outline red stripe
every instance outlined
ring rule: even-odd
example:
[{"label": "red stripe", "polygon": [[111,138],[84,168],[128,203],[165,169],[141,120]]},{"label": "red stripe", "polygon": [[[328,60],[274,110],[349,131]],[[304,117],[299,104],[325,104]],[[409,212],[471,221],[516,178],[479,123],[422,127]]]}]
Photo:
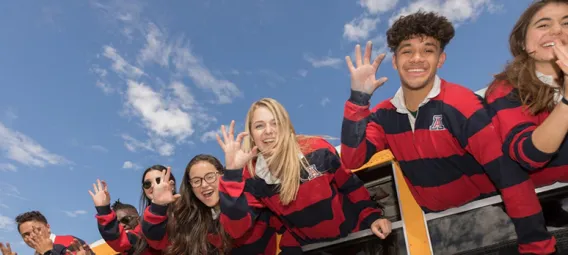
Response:
[{"label": "red stripe", "polygon": [[556,240],[553,236],[551,239],[547,240],[540,241],[527,244],[519,244],[518,251],[522,254],[551,254],[556,251],[555,244],[556,246]]},{"label": "red stripe", "polygon": [[[247,229],[248,231],[253,223],[250,214],[248,214],[244,217],[238,220],[232,220],[227,216],[225,214],[221,213],[220,218],[221,225],[222,225],[227,233],[233,238],[239,238],[245,234]],[[245,232],[242,231],[245,230]]]},{"label": "red stripe", "polygon": [[503,155],[502,148],[502,143],[493,125],[487,125],[482,129],[478,132],[469,138],[468,142],[468,146],[469,150],[476,159],[480,164],[485,165],[490,162],[494,160]]},{"label": "red stripe", "polygon": [[342,156],[340,158],[342,165],[349,169],[355,169],[361,166],[365,163],[366,157],[366,145],[364,142],[360,144],[358,148],[352,148],[347,146],[343,144],[341,146],[341,152]]},{"label": "red stripe", "polygon": [[143,220],[149,223],[149,224],[156,225],[163,223],[169,217],[166,215],[162,216],[158,215],[155,214],[150,211],[150,206],[147,206],[143,215]]},{"label": "red stripe", "polygon": [[[385,132],[382,126],[377,123],[373,121],[370,121],[367,126],[366,131],[366,137],[364,137],[376,147],[376,151],[380,151],[385,149],[386,147],[386,139]],[[365,143],[365,139],[363,139],[362,144]]]},{"label": "red stripe", "polygon": [[304,183],[300,185],[297,195],[296,199],[292,201],[286,206],[281,206],[280,198],[280,194],[276,194],[269,198],[269,202],[266,204],[278,205],[278,213],[282,215],[288,215],[295,212],[303,211],[305,208],[320,202],[324,200],[333,199],[332,204],[339,204],[337,200],[339,196],[332,197],[332,189],[330,186],[330,182],[329,178],[331,178],[329,174],[316,178],[310,181]]},{"label": "red stripe", "polygon": [[368,190],[363,186],[362,186],[357,189],[353,191],[347,195],[349,199],[352,203],[356,203],[364,201],[368,201],[370,198],[370,194]]},{"label": "red stripe", "polygon": [[536,189],[531,181],[528,180],[521,183],[501,190],[502,196],[505,206],[507,210],[507,214],[512,218],[522,218],[534,215],[538,213],[542,210],[540,203],[534,189]]},{"label": "red stripe", "polygon": [[[478,99],[474,92],[465,87],[442,80],[442,87],[443,93],[442,93],[434,99],[438,100],[443,97],[443,102],[448,105],[450,105],[459,111],[463,115],[468,119],[477,111],[483,108],[482,102]],[[443,96],[447,94],[448,95],[460,95],[458,96]]]},{"label": "red stripe", "polygon": [[374,213],[376,213],[380,210],[373,208],[365,208],[359,215],[356,227],[352,232],[354,233],[360,231],[362,222],[364,220],[369,216]]},{"label": "red stripe", "polygon": [[366,106],[360,106],[347,101],[345,105],[344,112],[344,116],[345,118],[354,122],[357,122],[369,116],[371,113],[368,105]]},{"label": "red stripe", "polygon": [[534,172],[530,174],[530,178],[533,182],[536,187],[540,187],[552,184],[558,182],[568,182],[568,165],[552,167],[547,168]]},{"label": "red stripe", "polygon": [[105,226],[112,222],[116,220],[116,215],[114,211],[110,211],[112,212],[110,214],[102,215],[97,215],[95,216],[99,224]]},{"label": "red stripe", "polygon": [[[389,135],[389,139],[394,144],[406,144],[405,149],[397,150],[395,155],[398,161],[409,161],[421,159],[428,159],[445,158],[456,155],[464,155],[465,151],[459,144],[453,136],[448,130],[433,131],[422,129],[418,129],[414,134],[410,131],[398,134]],[[419,144],[419,146],[415,146],[415,144]]]}]

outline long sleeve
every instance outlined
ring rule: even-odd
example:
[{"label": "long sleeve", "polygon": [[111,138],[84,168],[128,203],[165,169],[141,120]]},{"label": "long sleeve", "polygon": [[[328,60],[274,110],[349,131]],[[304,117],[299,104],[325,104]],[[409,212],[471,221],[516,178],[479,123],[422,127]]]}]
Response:
[{"label": "long sleeve", "polygon": [[221,209],[220,220],[226,232],[233,238],[237,239],[241,237],[255,225],[255,222],[259,214],[260,208],[264,208],[264,205],[252,195],[246,182],[242,173],[247,169],[238,169],[236,170],[226,170],[219,183],[220,199],[220,205]]},{"label": "long sleeve", "polygon": [[520,101],[513,99],[516,92],[511,86],[498,85],[488,96],[487,100],[490,112],[494,116],[493,121],[498,130],[503,142],[503,150],[505,154],[518,163],[524,168],[530,171],[539,170],[549,163],[549,162],[556,153],[546,153],[541,151],[536,148],[532,140],[533,131],[538,127],[538,118],[532,115],[525,109]]},{"label": "long sleeve", "polygon": [[461,92],[459,98],[449,98],[446,103],[454,107],[454,115],[450,119],[452,131],[464,149],[474,157],[483,167],[489,177],[500,191],[507,213],[514,223],[519,243],[519,253],[549,254],[554,251],[555,240],[546,230],[540,204],[534,190],[534,185],[529,179],[528,173],[503,154],[501,141],[496,130],[491,122],[491,118],[488,112],[484,107],[482,99],[472,92],[467,93]]},{"label": "long sleeve", "polygon": [[105,206],[96,207],[97,213],[96,217],[98,224],[98,228],[101,236],[110,247],[114,250],[118,252],[126,252],[130,250],[136,243],[138,239],[137,235],[131,232],[127,232],[119,223],[116,215],[114,211],[112,211],[109,205]]},{"label": "long sleeve", "polygon": [[169,245],[169,241],[166,227],[168,219],[167,212],[168,206],[162,206],[153,203],[145,209],[143,216],[142,227],[142,231],[144,235],[149,246],[157,250],[164,250]]},{"label": "long sleeve", "polygon": [[276,255],[277,241],[277,231],[283,228],[283,226],[279,219],[270,211],[267,209],[261,209],[257,220],[253,228],[252,228],[240,238],[236,240],[230,253],[234,255],[245,254],[259,254]]},{"label": "long sleeve", "polygon": [[371,158],[376,152],[387,148],[387,144],[384,130],[378,122],[380,113],[379,106],[375,107],[372,112],[369,109],[369,102],[371,95],[355,91],[351,91],[351,96],[345,105],[341,134],[341,160],[346,168],[355,169],[361,166]]}]

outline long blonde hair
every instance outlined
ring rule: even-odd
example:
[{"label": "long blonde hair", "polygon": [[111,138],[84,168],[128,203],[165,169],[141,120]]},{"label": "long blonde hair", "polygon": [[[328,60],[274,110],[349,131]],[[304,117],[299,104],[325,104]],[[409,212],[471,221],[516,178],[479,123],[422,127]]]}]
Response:
[{"label": "long blonde hair", "polygon": [[[272,113],[275,119],[278,131],[274,153],[265,158],[271,173],[281,180],[279,187],[281,204],[286,205],[295,200],[300,186],[300,175],[302,169],[308,169],[309,163],[305,157],[299,157],[304,154],[297,140],[301,137],[308,137],[297,135],[289,117],[289,114],[281,104],[272,98],[263,98],[253,103],[248,112],[246,118],[245,130],[249,135],[244,141],[243,145],[246,150],[252,149],[255,145],[251,132],[253,117],[255,110],[263,106]],[[253,161],[249,161],[248,168],[251,176],[256,176]]]}]

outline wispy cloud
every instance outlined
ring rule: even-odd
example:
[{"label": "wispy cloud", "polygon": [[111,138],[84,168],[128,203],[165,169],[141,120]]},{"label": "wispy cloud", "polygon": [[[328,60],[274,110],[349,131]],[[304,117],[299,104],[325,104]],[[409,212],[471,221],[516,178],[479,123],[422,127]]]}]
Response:
[{"label": "wispy cloud", "polygon": [[308,71],[304,69],[300,69],[299,71],[298,69],[298,73],[297,71],[298,75],[299,75],[303,77],[306,77],[308,73]]},{"label": "wispy cloud", "polygon": [[17,171],[17,167],[15,165],[8,163],[0,163],[0,171],[9,172],[15,172]]},{"label": "wispy cloud", "polygon": [[15,226],[14,220],[4,215],[0,215],[0,231],[6,232],[14,230]]},{"label": "wispy cloud", "polygon": [[329,102],[330,104],[330,99],[328,97],[324,97],[320,102],[321,105],[325,107]]},{"label": "wispy cloud", "polygon": [[398,0],[360,0],[359,3],[362,7],[366,8],[367,11],[372,14],[375,14],[388,11],[394,8],[398,2]]},{"label": "wispy cloud", "polygon": [[201,141],[201,142],[205,143],[209,141],[215,141],[216,139],[216,134],[219,134],[219,131],[217,130],[211,130],[204,133],[203,134],[200,139]]},{"label": "wispy cloud", "polygon": [[378,22],[379,24],[379,18],[372,18],[365,15],[363,15],[354,19],[348,23],[344,25],[344,30],[343,37],[350,41],[354,41],[356,42],[367,39],[374,30],[375,32]]},{"label": "wispy cloud", "polygon": [[476,19],[479,15],[485,11],[494,12],[500,8],[500,4],[496,4],[491,0],[419,0],[413,2],[397,11],[389,20],[389,26],[399,17],[413,13],[420,10],[436,12],[446,17],[453,22],[456,27],[462,24]]},{"label": "wispy cloud", "polygon": [[338,68],[340,65],[342,61],[341,59],[328,56],[317,58],[315,57],[311,54],[306,53],[305,55],[304,53],[304,59],[310,63],[314,68],[327,67]]},{"label": "wispy cloud", "polygon": [[71,163],[70,161],[59,155],[50,152],[31,138],[17,131],[9,129],[0,122],[0,147],[4,152],[5,157],[25,165],[39,167],[44,167],[47,165],[61,165]]},{"label": "wispy cloud", "polygon": [[140,166],[130,161],[125,161],[123,164],[122,168],[125,169],[139,169],[140,167]]},{"label": "wispy cloud", "polygon": [[70,217],[74,218],[80,216],[78,215],[83,215],[87,213],[85,210],[77,210],[73,211],[62,211],[69,217]]},{"label": "wispy cloud", "polygon": [[99,145],[92,145],[89,147],[93,150],[105,153],[108,152],[108,149],[103,146]]}]

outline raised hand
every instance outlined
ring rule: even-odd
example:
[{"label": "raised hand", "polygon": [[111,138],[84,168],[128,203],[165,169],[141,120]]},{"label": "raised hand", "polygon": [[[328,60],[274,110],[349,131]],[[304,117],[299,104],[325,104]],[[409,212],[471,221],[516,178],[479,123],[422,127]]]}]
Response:
[{"label": "raised hand", "polygon": [[89,193],[91,196],[96,207],[97,206],[105,206],[110,205],[110,199],[111,201],[110,195],[108,191],[108,187],[106,182],[101,180],[97,179],[97,183],[93,185],[93,191],[92,193],[89,189]]},{"label": "raised hand", "polygon": [[29,237],[30,243],[31,243],[31,247],[35,249],[39,254],[43,254],[53,249],[53,243],[51,239],[50,238],[49,234],[45,229],[39,228],[33,228],[32,232]]},{"label": "raised hand", "polygon": [[564,75],[564,85],[563,83],[565,95],[567,94],[568,86],[568,45],[565,45],[558,39],[554,41],[555,45],[553,47],[553,51],[556,57],[557,58],[556,63],[562,71]]},{"label": "raised hand", "polygon": [[152,195],[153,195],[152,203],[160,205],[167,205],[177,200],[180,196],[180,194],[173,194],[173,190],[175,189],[175,184],[173,180],[170,180],[171,172],[171,168],[167,166],[167,170],[162,171],[162,173],[160,177],[160,181],[153,184],[153,191]]},{"label": "raised hand", "polygon": [[2,254],[3,255],[17,255],[17,253],[13,252],[11,249],[10,243],[6,243],[6,245],[4,245],[1,241],[0,244],[0,250]]},{"label": "raised hand", "polygon": [[385,54],[380,54],[371,64],[372,43],[370,40],[366,45],[365,53],[362,59],[360,45],[356,45],[355,50],[356,66],[354,66],[350,57],[346,56],[347,65],[351,75],[351,89],[355,91],[362,92],[368,94],[373,94],[376,89],[381,86],[387,81],[387,77],[382,77],[377,80],[375,77],[378,69],[381,63],[385,56]]},{"label": "raised hand", "polygon": [[248,135],[246,132],[239,133],[236,139],[234,139],[234,129],[235,121],[233,120],[230,125],[229,132],[227,132],[224,125],[222,125],[221,130],[224,140],[221,140],[219,134],[215,135],[219,144],[223,150],[225,154],[226,169],[231,170],[240,169],[244,167],[246,163],[250,161],[255,155],[256,157],[258,151],[256,145],[249,151],[245,151],[242,147],[242,141],[244,137]]}]

